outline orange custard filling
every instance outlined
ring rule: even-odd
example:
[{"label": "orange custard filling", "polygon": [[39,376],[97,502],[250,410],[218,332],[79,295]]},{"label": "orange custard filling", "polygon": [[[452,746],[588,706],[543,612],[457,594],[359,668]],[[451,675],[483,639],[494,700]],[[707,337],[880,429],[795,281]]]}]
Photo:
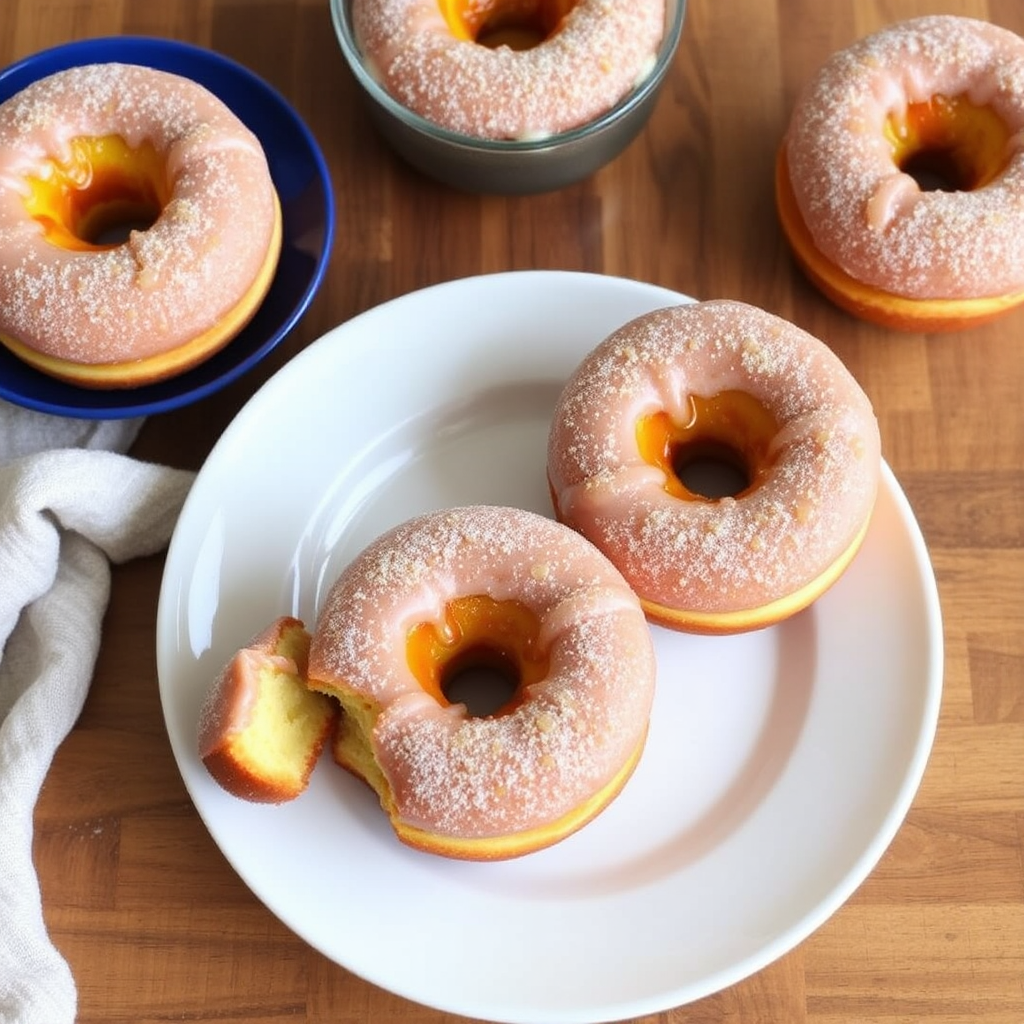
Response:
[{"label": "orange custard filling", "polygon": [[770,443],[779,431],[774,417],[753,395],[737,390],[727,390],[706,398],[694,395],[688,396],[689,416],[685,422],[677,421],[663,410],[640,418],[635,426],[639,451],[645,462],[665,473],[664,490],[673,497],[690,501],[716,500],[691,488],[685,481],[687,467],[698,461],[721,463],[734,469],[742,479],[742,486],[732,496],[739,497],[756,489],[766,477],[774,462],[769,455]]},{"label": "orange custard filling", "polygon": [[885,122],[884,133],[891,148],[894,162],[901,170],[915,178],[923,188],[950,191],[971,191],[985,187],[1005,170],[1007,149],[1010,135],[1005,123],[992,108],[974,105],[964,96],[950,98],[937,94],[925,102],[908,104],[902,116],[892,115]]},{"label": "orange custard filling", "polygon": [[476,42],[493,48],[502,45],[518,50],[528,49],[541,43],[556,33],[563,19],[575,6],[578,0],[487,0],[481,3],[471,0],[438,0],[441,11],[452,34],[457,39]]},{"label": "orange custard filling", "polygon": [[540,622],[535,613],[516,600],[498,601],[487,595],[473,595],[454,599],[445,606],[444,622],[440,627],[432,622],[420,622],[409,631],[406,650],[409,667],[422,688],[443,706],[456,702],[449,698],[450,685],[460,673],[478,670],[503,676],[509,684],[511,695],[499,708],[497,713],[508,713],[522,702],[526,688],[545,679],[549,670],[548,657],[538,649]]},{"label": "orange custard filling", "polygon": [[123,242],[132,228],[145,229],[153,224],[169,200],[171,188],[167,180],[165,160],[149,142],[133,149],[120,136],[78,137],[71,141],[71,156],[67,161],[47,160],[37,176],[28,177],[29,192],[24,203],[31,217],[42,225],[47,241],[64,250],[89,252],[110,249]]}]

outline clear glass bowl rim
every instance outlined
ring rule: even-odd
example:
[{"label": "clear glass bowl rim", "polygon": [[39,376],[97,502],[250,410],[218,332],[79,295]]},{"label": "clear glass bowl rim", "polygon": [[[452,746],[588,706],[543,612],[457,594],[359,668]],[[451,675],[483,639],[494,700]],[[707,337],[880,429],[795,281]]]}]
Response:
[{"label": "clear glass bowl rim", "polygon": [[351,0],[330,0],[331,15],[342,52],[358,82],[374,102],[407,127],[455,147],[461,147],[477,152],[510,153],[516,154],[548,151],[592,137],[625,117],[653,91],[659,87],[678,48],[685,17],[686,0],[666,0],[666,30],[659,48],[654,68],[644,81],[604,114],[584,124],[562,132],[536,139],[489,139],[453,132],[417,114],[394,99],[368,72],[353,34],[350,21]]}]

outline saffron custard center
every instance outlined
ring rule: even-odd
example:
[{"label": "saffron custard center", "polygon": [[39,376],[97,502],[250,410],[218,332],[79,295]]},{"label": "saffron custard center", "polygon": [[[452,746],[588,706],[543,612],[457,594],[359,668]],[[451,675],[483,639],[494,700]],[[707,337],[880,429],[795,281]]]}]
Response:
[{"label": "saffron custard center", "polygon": [[453,37],[465,41],[470,41],[493,48],[504,45],[516,50],[526,50],[538,45],[557,33],[563,20],[580,0],[475,0],[437,0]]},{"label": "saffron custard center", "polygon": [[149,142],[132,149],[121,136],[109,135],[101,137],[77,137],[71,141],[69,158],[65,161],[48,158],[37,174],[26,178],[30,190],[24,202],[30,216],[42,226],[47,242],[65,250],[86,252],[110,249],[122,244],[133,230],[145,230],[157,220],[170,198],[171,186],[167,179],[165,160]]},{"label": "saffron custard center", "polygon": [[769,454],[771,441],[779,431],[775,418],[756,398],[743,391],[727,390],[708,397],[689,395],[688,400],[688,418],[680,423],[663,410],[640,418],[635,426],[639,452],[646,463],[661,470],[665,474],[664,490],[674,497],[690,501],[713,501],[725,497],[740,497],[756,489],[767,477],[774,463]]},{"label": "saffron custard center", "polygon": [[902,116],[890,115],[885,125],[885,134],[891,148],[894,162],[900,169],[914,178],[924,191],[971,191],[983,188],[1003,172],[1007,164],[1007,145],[1010,135],[1005,123],[993,109],[972,104],[965,96],[951,97],[936,95],[925,102],[909,104]]},{"label": "saffron custard center", "polygon": [[471,715],[478,717],[509,713],[522,702],[526,689],[546,678],[549,670],[548,656],[538,648],[540,623],[536,614],[516,600],[497,601],[486,594],[455,598],[447,603],[442,624],[423,622],[411,627],[407,637],[407,662],[420,687],[442,706],[464,702]]}]

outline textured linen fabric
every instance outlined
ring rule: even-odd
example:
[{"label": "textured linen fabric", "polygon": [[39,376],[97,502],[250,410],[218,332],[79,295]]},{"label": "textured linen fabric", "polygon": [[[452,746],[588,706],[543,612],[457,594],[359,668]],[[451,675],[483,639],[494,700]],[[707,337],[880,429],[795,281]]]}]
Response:
[{"label": "textured linen fabric", "polygon": [[0,1024],[74,1024],[78,991],[67,963],[49,939],[43,918],[40,891],[32,857],[33,814],[39,792],[56,750],[75,723],[89,690],[110,590],[110,564],[159,551],[166,545],[193,478],[191,473],[136,460],[125,454],[138,432],[142,420],[92,421],[50,416],[0,401]]}]

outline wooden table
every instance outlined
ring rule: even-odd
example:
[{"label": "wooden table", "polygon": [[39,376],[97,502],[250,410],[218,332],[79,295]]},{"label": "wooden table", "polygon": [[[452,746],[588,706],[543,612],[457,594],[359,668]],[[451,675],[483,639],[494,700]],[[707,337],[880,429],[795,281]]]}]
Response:
[{"label": "wooden table", "polygon": [[[623,156],[589,180],[554,194],[519,199],[458,194],[424,179],[396,160],[372,132],[337,48],[325,0],[6,0],[0,6],[0,62],[75,38],[124,32],[173,37],[212,47],[250,66],[289,98],[318,137],[330,165],[338,198],[338,231],[327,279],[304,320],[266,365],[212,398],[147,420],[134,455],[196,469],[231,418],[266,377],[327,329],[372,306],[432,282],[509,269],[556,268],[604,272],[663,284],[695,296],[741,298],[792,319],[831,343],[871,396],[880,420],[885,455],[914,506],[934,561],[945,619],[946,669],[941,717],[931,762],[907,820],[874,872],[837,914],[791,953],[750,979],[687,1007],[643,1019],[645,1024],[695,1022],[976,1022],[1014,1024],[1024,1022],[1024,413],[1024,312],[986,327],[944,336],[896,335],[852,319],[827,304],[794,269],[780,235],[772,203],[772,160],[796,90],[829,53],[884,23],[936,10],[986,17],[1024,34],[1024,6],[1016,0],[831,0],[690,0],[685,38],[650,125]],[[57,754],[37,808],[35,849],[48,927],[78,979],[81,1024],[166,1021],[438,1022],[453,1019],[373,988],[309,948],[265,910],[227,865],[187,797],[166,738],[157,692],[153,626],[163,558],[155,557],[118,566],[92,691],[79,723]]]}]

